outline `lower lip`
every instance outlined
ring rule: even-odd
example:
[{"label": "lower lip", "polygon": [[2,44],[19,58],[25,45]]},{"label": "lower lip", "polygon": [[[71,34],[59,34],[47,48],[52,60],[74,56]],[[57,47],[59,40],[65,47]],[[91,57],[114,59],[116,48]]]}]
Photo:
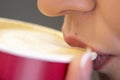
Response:
[{"label": "lower lip", "polygon": [[[98,53],[98,54],[97,58],[93,61],[93,67],[95,70],[99,70],[103,68],[107,63],[108,65],[108,62],[115,56],[111,55],[107,55],[107,53],[104,53],[97,50],[91,47],[92,48],[94,52]],[[76,47],[86,48],[87,45],[83,42],[74,38],[75,37],[64,37],[66,42],[71,46]],[[64,34],[64,36],[65,36],[65,35]]]},{"label": "lower lip", "polygon": [[94,70],[98,70],[102,69],[106,64],[107,66],[107,63],[115,56],[109,55],[98,55],[97,57],[93,62],[93,66]]}]

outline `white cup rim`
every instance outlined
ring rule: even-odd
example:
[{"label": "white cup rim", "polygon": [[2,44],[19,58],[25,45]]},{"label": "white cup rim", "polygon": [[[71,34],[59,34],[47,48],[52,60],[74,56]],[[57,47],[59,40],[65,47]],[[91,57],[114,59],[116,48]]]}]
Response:
[{"label": "white cup rim", "polygon": [[54,62],[67,63],[69,63],[72,59],[74,56],[72,55],[63,55],[65,54],[60,55],[59,53],[55,53],[51,54],[50,52],[50,54],[46,53],[48,54],[44,53],[39,53],[29,52],[21,50],[17,50],[17,51],[13,49],[10,49],[6,47],[4,48],[5,47],[0,47],[0,51],[6,53],[4,54],[9,54],[14,56],[27,58],[31,59],[44,60],[42,61]]}]

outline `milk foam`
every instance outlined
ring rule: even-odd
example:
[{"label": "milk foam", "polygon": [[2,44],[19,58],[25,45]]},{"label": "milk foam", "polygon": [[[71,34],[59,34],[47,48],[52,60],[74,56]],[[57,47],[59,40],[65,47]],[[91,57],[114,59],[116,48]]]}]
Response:
[{"label": "milk foam", "polygon": [[1,51],[5,53],[5,54],[16,55],[14,56],[29,58],[41,60],[53,62],[56,62],[69,63],[74,56],[85,52],[86,50],[87,49],[77,48],[71,47],[65,43],[63,37],[62,38],[62,33],[58,31],[53,29],[47,28],[44,26],[39,25],[35,24],[28,23],[20,21],[8,19],[2,18],[0,18],[0,53]]},{"label": "milk foam", "polygon": [[0,46],[3,47],[7,47],[5,48],[10,49],[14,51],[23,51],[27,53],[35,53],[39,54],[37,53],[42,54],[40,53],[49,54],[74,54],[81,53],[81,51],[79,50],[72,50],[70,46],[68,46],[65,42],[61,41],[58,37],[53,34],[47,33],[48,32],[43,32],[28,30],[24,30],[10,29],[6,30],[8,29],[4,30],[0,30]]},{"label": "milk foam", "polygon": [[58,44],[62,45],[64,44],[61,44],[59,40],[51,35],[48,34],[43,32],[28,31],[22,30],[1,30],[0,33],[1,37],[0,35],[1,39],[0,37],[0,45],[2,46],[16,49],[16,51],[19,50],[25,50],[31,52],[44,53],[42,52],[47,53],[49,53],[53,51],[54,50],[58,49],[58,45],[57,47]]}]

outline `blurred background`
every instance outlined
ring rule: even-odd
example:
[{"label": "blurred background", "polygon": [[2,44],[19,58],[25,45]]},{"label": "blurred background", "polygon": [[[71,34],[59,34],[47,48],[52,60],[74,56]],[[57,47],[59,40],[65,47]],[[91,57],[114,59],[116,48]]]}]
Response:
[{"label": "blurred background", "polygon": [[37,0],[0,0],[0,17],[2,17],[14,19],[20,20],[28,22],[35,23],[46,26],[60,30],[61,30],[62,23],[63,21],[63,17],[48,17],[40,13],[37,7]]}]

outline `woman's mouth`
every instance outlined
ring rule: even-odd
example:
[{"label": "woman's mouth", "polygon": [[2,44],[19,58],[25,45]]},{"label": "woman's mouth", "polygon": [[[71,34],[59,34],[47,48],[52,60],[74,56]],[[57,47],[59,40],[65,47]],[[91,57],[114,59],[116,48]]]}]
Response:
[{"label": "woman's mouth", "polygon": [[109,61],[110,63],[110,61],[114,56],[115,58],[115,56],[108,53],[105,53],[94,48],[88,45],[83,42],[72,37],[64,37],[65,40],[70,46],[75,47],[79,47],[84,48],[89,47],[93,50],[92,51],[97,53],[97,57],[93,62],[93,67],[95,70],[99,70],[103,68],[104,67],[106,67],[104,66],[108,64]]},{"label": "woman's mouth", "polygon": [[97,57],[93,62],[93,68],[96,70],[100,70],[101,69],[106,65],[107,65],[108,62],[110,62],[110,60],[114,57],[116,56],[112,55],[109,54],[96,51],[95,52],[97,53]]}]

